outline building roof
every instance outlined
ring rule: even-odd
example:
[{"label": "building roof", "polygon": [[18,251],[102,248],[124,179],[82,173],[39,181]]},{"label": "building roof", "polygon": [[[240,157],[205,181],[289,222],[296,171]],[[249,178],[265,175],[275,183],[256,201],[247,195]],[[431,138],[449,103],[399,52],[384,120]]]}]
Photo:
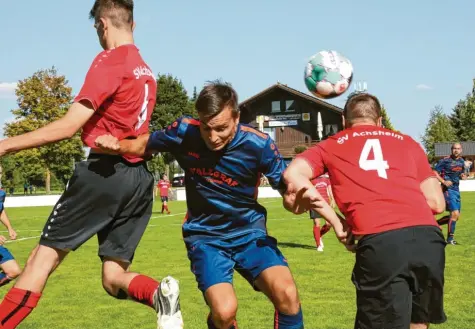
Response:
[{"label": "building roof", "polygon": [[291,88],[286,85],[277,82],[277,83],[269,87],[249,98],[240,103],[239,107],[245,106],[262,96],[263,96],[275,89],[280,89],[288,92],[292,94],[305,99],[312,102],[325,107],[338,113],[341,114],[343,110],[337,106],[333,105],[313,96],[306,94],[295,89]]},{"label": "building roof", "polygon": [[[438,157],[449,156],[451,153],[451,147],[453,144],[453,142],[443,142],[441,143],[435,143],[435,156]],[[463,150],[462,155],[465,156],[475,156],[475,141],[467,141],[465,142],[461,142]]]}]

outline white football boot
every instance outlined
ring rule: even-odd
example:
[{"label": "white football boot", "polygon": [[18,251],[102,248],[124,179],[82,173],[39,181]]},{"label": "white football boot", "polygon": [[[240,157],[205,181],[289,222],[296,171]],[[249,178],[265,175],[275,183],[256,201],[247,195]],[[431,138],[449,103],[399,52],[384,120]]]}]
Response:
[{"label": "white football boot", "polygon": [[171,276],[167,276],[161,281],[159,286],[155,292],[153,298],[153,305],[157,313],[157,329],[182,329],[184,326],[180,306],[178,281]]},{"label": "white football boot", "polygon": [[320,238],[320,240],[319,247],[317,247],[317,251],[322,252],[323,252],[324,248],[323,240]]}]

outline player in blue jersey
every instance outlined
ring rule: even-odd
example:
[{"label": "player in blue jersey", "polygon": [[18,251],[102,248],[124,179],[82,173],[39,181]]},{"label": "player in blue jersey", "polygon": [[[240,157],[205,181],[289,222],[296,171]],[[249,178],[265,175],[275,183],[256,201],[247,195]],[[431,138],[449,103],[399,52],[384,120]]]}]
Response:
[{"label": "player in blue jersey", "polygon": [[[303,319],[297,289],[286,260],[277,246],[277,240],[267,234],[266,223],[266,209],[257,202],[257,187],[262,174],[266,176],[274,189],[285,190],[281,179],[285,164],[273,140],[266,134],[239,122],[238,96],[228,84],[214,82],[209,84],[200,92],[196,105],[200,120],[185,117],[178,120],[163,130],[131,140],[118,141],[113,136],[100,136],[95,144],[105,150],[126,154],[143,154],[161,152],[171,152],[185,171],[185,181],[188,211],[186,220],[183,225],[183,235],[193,273],[211,311],[207,321],[208,328],[236,328],[237,299],[232,284],[235,269],[256,289],[263,292],[275,306],[275,327],[281,329],[303,329]],[[338,218],[326,202],[320,210],[335,223],[340,223]]]},{"label": "player in blue jersey", "polygon": [[461,202],[459,186],[459,181],[466,178],[464,172],[465,161],[462,157],[462,145],[459,143],[454,143],[451,148],[452,154],[449,156],[442,159],[436,164],[434,172],[435,172],[438,179],[443,186],[444,195],[446,202],[446,209],[451,213],[438,220],[439,225],[448,224],[448,229],[447,244],[456,245],[457,243],[454,236],[456,224],[460,216],[461,206]]},{"label": "player in blue jersey", "polygon": [[[21,272],[21,270],[18,264],[8,249],[3,246],[6,240],[5,237],[0,235],[0,287],[5,285],[19,276]],[[4,208],[4,204],[6,196],[6,192],[2,189],[0,189],[0,220],[3,225],[7,228],[9,236],[11,240],[16,240],[17,234],[11,224]]]}]

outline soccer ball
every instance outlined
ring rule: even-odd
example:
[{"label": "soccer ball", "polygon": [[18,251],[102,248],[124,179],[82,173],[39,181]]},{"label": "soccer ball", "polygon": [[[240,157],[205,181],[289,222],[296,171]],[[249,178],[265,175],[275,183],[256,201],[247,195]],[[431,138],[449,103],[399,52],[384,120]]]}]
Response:
[{"label": "soccer ball", "polygon": [[321,51],[310,58],[306,66],[304,80],[307,87],[310,92],[317,97],[327,99],[336,97],[344,93],[350,85],[353,77],[353,67],[350,61],[345,57],[335,51]]}]

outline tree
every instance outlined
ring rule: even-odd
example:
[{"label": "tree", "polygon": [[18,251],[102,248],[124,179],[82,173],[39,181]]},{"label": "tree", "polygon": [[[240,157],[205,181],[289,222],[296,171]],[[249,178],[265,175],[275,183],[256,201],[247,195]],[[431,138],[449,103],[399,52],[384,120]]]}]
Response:
[{"label": "tree", "polygon": [[[54,67],[50,69],[36,71],[32,76],[19,82],[16,91],[18,108],[11,111],[16,118],[13,122],[5,124],[5,135],[11,137],[30,132],[62,117],[68,109],[72,101],[72,90],[64,76],[58,74]],[[38,148],[18,152],[14,157],[24,175],[26,180],[32,179],[40,174],[45,176],[46,193],[50,193],[50,182],[52,173],[65,184],[73,170],[73,162],[81,161],[84,157],[84,152],[79,134],[75,134],[74,138]]]},{"label": "tree", "polygon": [[[151,119],[150,126],[150,130],[153,131],[160,130],[166,127],[179,117],[186,115],[196,116],[196,112],[194,108],[194,101],[188,97],[187,92],[182,83],[179,79],[169,74],[165,75],[159,74],[157,81],[158,86],[157,91],[157,99]],[[151,159],[149,168],[156,170],[161,170],[163,164],[166,166],[162,169],[169,176],[169,164],[175,160],[173,156],[169,153],[163,153]],[[151,171],[156,174],[158,172]]]},{"label": "tree", "polygon": [[422,142],[428,154],[429,160],[431,163],[435,157],[435,149],[434,145],[438,142],[454,142],[457,138],[454,130],[450,123],[449,117],[445,114],[440,106],[436,106],[430,113],[429,121],[426,127],[424,135],[422,137]]},{"label": "tree", "polygon": [[191,100],[194,104],[195,103],[198,97],[196,85],[193,90],[193,94]]},{"label": "tree", "polygon": [[469,93],[464,100],[460,100],[454,108],[450,116],[450,120],[451,124],[455,131],[456,136],[458,141],[475,141],[475,94]]},{"label": "tree", "polygon": [[391,130],[396,131],[396,130],[392,124],[390,120],[389,116],[384,106],[383,105],[381,114],[382,116],[382,123],[385,128]]}]

